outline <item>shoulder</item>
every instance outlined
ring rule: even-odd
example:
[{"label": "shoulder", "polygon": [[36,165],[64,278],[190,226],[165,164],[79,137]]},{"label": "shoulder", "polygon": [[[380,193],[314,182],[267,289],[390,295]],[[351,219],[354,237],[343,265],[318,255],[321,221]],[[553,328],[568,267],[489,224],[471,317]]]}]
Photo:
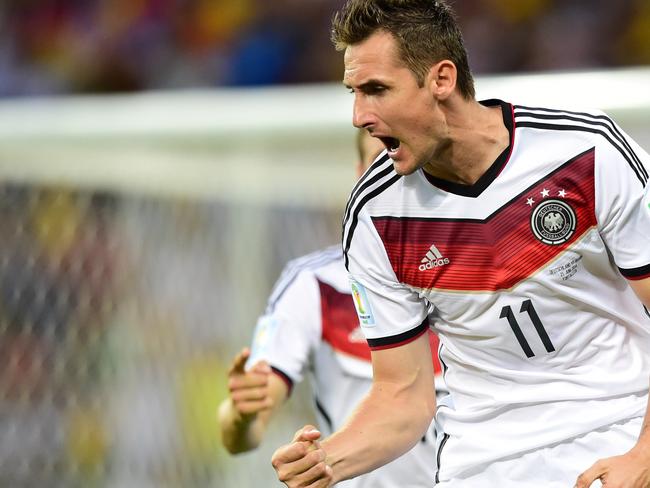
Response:
[{"label": "shoulder", "polygon": [[363,207],[370,201],[374,200],[400,180],[401,176],[396,173],[393,166],[393,162],[388,156],[384,151],[380,156],[366,171],[353,187],[346,206],[344,216],[344,226],[354,220]]},{"label": "shoulder", "polygon": [[403,180],[402,176],[397,174],[393,166],[393,161],[384,152],[368,169],[355,185],[351,193],[346,206],[343,221],[343,251],[347,262],[347,252],[349,249],[352,238],[359,223],[360,216],[363,211],[374,205],[378,202],[387,198],[388,193],[396,188],[397,184]]},{"label": "shoulder", "polygon": [[[631,170],[644,186],[647,181],[648,173],[641,160],[635,144],[614,120],[603,111],[594,109],[586,110],[571,110],[555,108],[534,107],[514,104],[515,126],[519,129],[530,129],[541,137],[550,133],[558,137],[562,137],[565,145],[569,150],[575,144],[579,144],[587,142],[597,151],[595,160],[598,165],[608,164],[612,161],[622,163],[621,167]],[[616,164],[611,168],[619,168]],[[533,141],[536,136],[531,134]]]},{"label": "shoulder", "polygon": [[569,134],[576,133],[593,138],[596,143],[607,141],[613,145],[622,139],[622,132],[614,120],[601,110],[593,109],[582,109],[578,110],[550,107],[545,107],[521,105],[513,105],[513,109],[516,129],[527,128],[542,131]]},{"label": "shoulder", "polygon": [[541,123],[545,120],[549,125],[555,122],[568,124],[569,122],[573,122],[577,124],[594,124],[598,125],[611,120],[609,116],[601,110],[595,109],[577,109],[547,106],[536,106],[513,104],[514,118],[520,122],[532,122],[534,119]]},{"label": "shoulder", "polygon": [[267,312],[275,308],[276,304],[280,301],[289,289],[296,286],[303,286],[307,282],[312,282],[316,285],[319,274],[331,272],[330,269],[339,267],[343,270],[342,261],[343,257],[341,246],[335,245],[314,252],[289,261],[285,266],[280,276],[275,284],[268,301]]}]

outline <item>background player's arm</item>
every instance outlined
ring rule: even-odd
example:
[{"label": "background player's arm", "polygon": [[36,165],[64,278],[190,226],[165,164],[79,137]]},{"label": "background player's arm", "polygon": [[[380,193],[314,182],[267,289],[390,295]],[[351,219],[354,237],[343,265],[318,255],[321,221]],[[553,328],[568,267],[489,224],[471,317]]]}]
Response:
[{"label": "background player's arm", "polygon": [[[251,360],[251,353],[247,347],[235,358],[228,374],[229,397],[220,405],[219,418],[223,444],[233,454],[249,451],[257,447],[261,442],[271,419],[290,394],[292,382],[299,382],[312,354],[320,344],[321,333],[320,314],[320,295],[318,281],[309,269],[297,267],[296,262],[290,262],[286,267],[271,293],[266,313],[258,319],[253,341],[253,356],[264,361]],[[272,371],[269,364],[285,373],[283,377]]]},{"label": "background player's arm", "polygon": [[[596,479],[601,479],[606,486],[631,488],[650,488],[650,401],[647,407],[643,424],[637,443],[631,450],[622,455],[599,460],[577,478],[576,488],[589,488]],[[642,280],[628,280],[631,286],[646,308],[650,311],[650,277]]]},{"label": "background player's arm", "polygon": [[288,396],[288,388],[285,382],[273,373],[268,363],[261,361],[246,371],[245,366],[246,362],[251,353],[246,347],[234,359],[228,374],[229,397],[221,403],[219,410],[219,421],[223,445],[231,454],[235,454],[249,451],[258,447],[263,438],[270,420],[276,410]]},{"label": "background player's arm", "polygon": [[366,473],[397,458],[418,442],[429,425],[435,412],[435,392],[434,377],[428,336],[424,334],[414,341],[399,347],[372,352],[373,374],[373,383],[370,391],[343,428],[319,444],[315,443],[307,449],[305,441],[318,438],[309,434],[301,436],[299,432],[292,443],[278,449],[273,457],[273,465],[277,472],[279,479],[291,487],[310,486],[311,482],[316,482],[315,486],[325,486]]}]

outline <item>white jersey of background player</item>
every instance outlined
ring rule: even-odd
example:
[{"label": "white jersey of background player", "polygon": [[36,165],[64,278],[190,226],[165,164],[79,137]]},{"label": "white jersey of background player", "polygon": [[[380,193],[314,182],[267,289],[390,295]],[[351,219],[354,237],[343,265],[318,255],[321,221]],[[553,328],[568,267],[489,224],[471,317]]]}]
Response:
[{"label": "white jersey of background player", "polygon": [[[650,157],[602,113],[571,112],[509,105],[499,101],[476,102],[466,54],[455,16],[444,0],[349,0],[334,17],[333,38],[345,51],[344,83],[354,94],[354,122],[385,142],[389,158],[369,169],[353,191],[345,213],[344,244],[346,263],[361,301],[360,321],[373,353],[373,386],[351,420],[341,430],[321,441],[319,432],[306,428],[274,453],[271,463],[288,487],[322,487],[358,475],[397,456],[415,442],[434,414],[440,426],[439,477],[441,487],[585,488],[599,477],[607,487],[646,488],[650,485],[650,409],[647,402],[650,373],[650,319],[640,300],[650,307],[650,219],[648,173]],[[439,333],[449,395],[436,407],[424,334],[431,322]]]},{"label": "white jersey of background player", "polygon": [[[288,398],[294,384],[301,381],[306,372],[310,373],[316,417],[322,432],[331,433],[340,428],[370,388],[372,376],[369,347],[360,329],[340,244],[289,262],[270,295],[266,312],[258,321],[251,351],[245,349],[234,360],[229,377],[230,398],[223,403],[219,413],[223,443],[231,453],[244,452],[257,447],[275,410]],[[420,487],[432,484],[435,474],[435,436],[433,426],[410,451],[399,459],[369,474],[341,483],[341,487],[369,488]],[[383,146],[360,130],[358,144],[371,147],[360,147],[361,161],[371,159]],[[430,335],[435,370],[440,373],[440,363],[437,359],[437,337]],[[438,382],[438,392],[443,393],[442,381]],[[358,168],[362,173],[366,166]]]}]

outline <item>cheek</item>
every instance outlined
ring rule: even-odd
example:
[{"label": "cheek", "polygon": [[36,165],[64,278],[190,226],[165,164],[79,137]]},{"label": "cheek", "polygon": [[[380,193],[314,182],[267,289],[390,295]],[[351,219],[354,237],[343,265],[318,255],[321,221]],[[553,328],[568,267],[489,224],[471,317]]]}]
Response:
[{"label": "cheek", "polygon": [[412,119],[405,121],[405,138],[407,138],[414,147],[419,147],[421,148],[426,146],[432,144],[435,137],[435,127],[432,125],[427,123],[419,118],[412,118]]}]

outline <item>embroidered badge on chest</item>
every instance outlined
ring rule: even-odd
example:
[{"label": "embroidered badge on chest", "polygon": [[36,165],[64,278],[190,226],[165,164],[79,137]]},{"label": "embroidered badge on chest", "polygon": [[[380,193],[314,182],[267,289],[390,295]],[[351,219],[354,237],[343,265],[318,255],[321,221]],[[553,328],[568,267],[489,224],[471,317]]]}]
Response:
[{"label": "embroidered badge on chest", "polygon": [[[542,201],[536,205],[531,214],[530,223],[531,229],[536,238],[543,243],[550,245],[558,245],[567,242],[573,235],[576,229],[577,221],[576,213],[569,203],[563,200],[554,198],[544,198],[549,196],[549,190],[545,189],[541,192],[542,197]],[[563,198],[568,193],[561,189],[558,193],[558,197]],[[526,204],[532,207],[534,203],[534,198],[528,198]]]}]

